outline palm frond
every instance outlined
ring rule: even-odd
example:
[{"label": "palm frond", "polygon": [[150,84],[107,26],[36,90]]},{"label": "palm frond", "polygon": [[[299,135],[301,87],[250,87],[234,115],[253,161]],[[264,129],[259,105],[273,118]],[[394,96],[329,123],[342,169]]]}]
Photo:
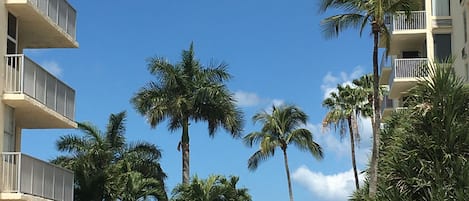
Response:
[{"label": "palm frond", "polygon": [[326,18],[322,21],[321,22],[321,26],[323,30],[323,34],[328,38],[332,38],[337,37],[340,33],[346,29],[351,28],[359,28],[361,29],[363,23],[367,22],[367,16],[364,16],[360,14],[353,13],[349,13],[347,14],[342,14],[336,15]]},{"label": "palm frond", "polygon": [[248,163],[248,169],[252,171],[256,170],[259,164],[260,163],[266,160],[272,156],[273,156],[274,152],[275,151],[269,152],[261,150],[258,150],[249,158]]}]

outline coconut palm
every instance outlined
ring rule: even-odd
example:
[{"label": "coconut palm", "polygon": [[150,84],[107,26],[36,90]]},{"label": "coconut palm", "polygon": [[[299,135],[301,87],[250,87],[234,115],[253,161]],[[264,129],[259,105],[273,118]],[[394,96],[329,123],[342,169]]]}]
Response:
[{"label": "coconut palm", "polygon": [[224,82],[230,79],[230,75],[227,71],[227,64],[222,63],[213,67],[205,67],[195,58],[193,44],[191,44],[189,50],[182,50],[182,59],[179,63],[171,64],[166,59],[158,57],[151,58],[148,63],[148,68],[151,74],[155,76],[157,80],[149,83],[138,91],[131,100],[135,108],[141,115],[145,116],[151,126],[155,127],[165,120],[168,120],[168,130],[173,131],[182,128],[182,133],[178,149],[182,148],[182,183],[189,183],[189,126],[191,121],[197,122],[202,121],[208,121],[208,132],[210,137],[214,136],[218,128],[222,127],[234,137],[239,137],[242,130],[242,112],[237,107],[233,95],[228,90]]},{"label": "coconut palm", "polygon": [[378,43],[384,40],[385,46],[389,51],[389,32],[386,26],[385,21],[386,15],[393,15],[400,11],[404,11],[408,13],[412,10],[417,10],[421,2],[418,0],[321,0],[320,11],[324,12],[330,9],[337,9],[345,11],[345,13],[335,15],[325,18],[322,22],[322,26],[327,37],[337,37],[344,29],[351,28],[359,28],[361,35],[366,26],[371,24],[371,32],[373,36],[373,52],[372,56],[373,66],[373,122],[373,144],[371,161],[369,193],[370,197],[375,197],[377,184],[377,178],[380,136],[379,134],[380,116],[379,86],[378,57]]},{"label": "coconut palm", "polygon": [[360,136],[358,128],[358,118],[362,112],[367,110],[366,106],[366,97],[361,94],[359,89],[352,88],[350,85],[343,86],[339,85],[337,87],[337,92],[332,92],[328,98],[323,101],[323,106],[329,110],[325,117],[323,121],[323,128],[332,127],[336,130],[338,130],[341,138],[345,137],[348,127],[348,131],[350,138],[351,154],[352,164],[355,180],[355,185],[357,190],[359,189],[358,170],[357,172],[355,153],[355,144],[358,144],[360,140]]},{"label": "coconut palm", "polygon": [[196,176],[192,179],[191,183],[187,184],[179,184],[174,188],[172,193],[173,195],[171,200],[174,201],[223,201],[227,200],[234,201],[251,201],[251,197],[248,192],[248,189],[244,188],[237,188],[236,186],[239,178],[235,176],[230,176],[228,179],[223,176],[219,175],[212,175],[205,179],[200,179]]},{"label": "coconut palm", "polygon": [[[78,123],[78,129],[82,131],[84,135],[76,135],[72,134],[61,137],[57,142],[57,150],[69,153],[66,155],[58,157],[51,162],[72,170],[75,174],[75,187],[74,192],[75,200],[82,201],[92,201],[113,200],[117,199],[124,200],[138,200],[139,198],[152,197],[162,201],[167,200],[167,196],[165,192],[164,180],[166,176],[160,166],[159,161],[161,154],[159,149],[154,145],[143,143],[127,144],[125,140],[125,112],[115,114],[111,114],[107,128],[105,132],[100,131],[97,127],[90,123]],[[138,175],[142,182],[153,181],[152,184],[141,185],[140,193],[134,193],[131,183],[129,175],[134,178]]]},{"label": "coconut palm", "polygon": [[308,151],[317,159],[322,159],[323,157],[322,147],[313,140],[313,135],[309,130],[304,128],[304,127],[307,122],[308,116],[296,106],[290,105],[283,105],[277,106],[273,105],[271,113],[265,111],[255,114],[252,119],[253,119],[254,123],[259,122],[263,124],[261,131],[250,133],[244,137],[244,141],[247,146],[251,147],[255,144],[260,143],[260,148],[248,159],[248,168],[251,170],[256,170],[260,162],[266,160],[274,155],[276,149],[279,148],[282,150],[284,158],[284,162],[287,178],[290,201],[293,201],[293,194],[291,184],[287,152],[288,145],[294,145],[302,151]]}]

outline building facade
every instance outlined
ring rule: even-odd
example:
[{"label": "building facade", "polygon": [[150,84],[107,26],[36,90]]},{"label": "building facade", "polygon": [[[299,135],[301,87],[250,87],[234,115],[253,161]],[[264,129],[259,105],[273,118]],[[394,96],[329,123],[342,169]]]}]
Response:
[{"label": "building facade", "polygon": [[0,0],[0,37],[4,41],[0,43],[0,86],[1,92],[0,115],[0,130],[5,131],[0,136],[0,196],[0,200],[50,200],[69,201],[73,200],[73,172],[27,155],[21,153],[21,131],[25,129],[76,128],[75,117],[75,90],[46,70],[40,65],[22,52],[27,48],[77,48],[78,44],[76,40],[76,10],[65,0]]},{"label": "building facade", "polygon": [[412,11],[409,16],[402,12],[396,15],[386,18],[387,27],[390,33],[390,47],[388,47],[389,55],[383,54],[381,65],[380,85],[387,86],[389,94],[385,96],[381,105],[383,118],[387,118],[395,109],[405,108],[405,100],[408,95],[408,90],[416,84],[419,78],[428,76],[429,63],[438,61],[442,61],[448,58],[453,58],[455,72],[467,82],[469,81],[468,38],[467,28],[468,24],[469,0],[421,0],[421,8],[416,11]]}]

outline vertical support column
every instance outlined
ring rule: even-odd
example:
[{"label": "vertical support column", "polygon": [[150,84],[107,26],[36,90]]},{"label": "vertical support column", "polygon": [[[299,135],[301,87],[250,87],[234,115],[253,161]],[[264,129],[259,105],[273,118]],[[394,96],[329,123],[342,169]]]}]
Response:
[{"label": "vertical support column", "polygon": [[432,17],[432,13],[433,9],[432,0],[425,0],[426,16],[426,28],[427,26],[426,35],[426,45],[427,57],[430,63],[434,61],[434,45],[433,32]]},{"label": "vertical support column", "polygon": [[[6,63],[5,58],[7,47],[7,38],[8,16],[8,12],[5,6],[5,2],[4,4],[2,0],[2,3],[0,3],[0,96],[2,96],[5,82],[4,77],[5,79],[5,69]],[[3,141],[4,121],[3,117],[4,111],[4,104],[0,104],[0,151],[3,151],[3,146],[4,142]]]}]

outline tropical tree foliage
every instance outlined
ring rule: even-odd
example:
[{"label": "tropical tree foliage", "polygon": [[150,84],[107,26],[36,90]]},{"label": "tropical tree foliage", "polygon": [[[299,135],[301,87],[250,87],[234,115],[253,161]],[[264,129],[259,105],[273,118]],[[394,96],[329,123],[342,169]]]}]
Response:
[{"label": "tropical tree foliage", "polygon": [[97,127],[90,123],[78,123],[78,129],[83,132],[83,135],[72,134],[61,137],[57,142],[57,149],[63,152],[67,152],[67,155],[57,157],[52,162],[75,172],[75,180],[74,199],[78,201],[87,201],[120,200],[124,201],[137,200],[147,198],[154,198],[161,201],[168,200],[165,190],[164,181],[166,176],[159,164],[159,160],[161,157],[161,151],[154,145],[145,142],[131,144],[127,144],[125,138],[125,112],[115,114],[111,114],[105,132],[100,131]]},{"label": "tropical tree foliage", "polygon": [[[462,79],[456,76],[452,68],[445,67],[435,64],[435,71],[431,71],[431,77],[421,81],[409,92],[408,105],[407,109],[394,114],[385,126],[383,137],[383,147],[380,158],[379,190],[377,196],[378,200],[466,200],[469,192],[469,165],[467,160],[469,156],[469,104],[469,90],[464,87]],[[354,199],[362,197],[363,192],[359,192],[354,195]]]},{"label": "tropical tree foliage", "polygon": [[234,137],[239,137],[241,133],[243,124],[242,113],[237,107],[233,96],[228,90],[224,82],[230,79],[230,75],[227,71],[227,64],[223,63],[216,65],[205,67],[195,58],[193,44],[191,44],[189,50],[182,50],[182,60],[174,64],[169,63],[165,58],[157,57],[149,59],[148,66],[150,73],[156,77],[156,81],[149,82],[146,86],[140,89],[131,100],[135,108],[141,115],[145,116],[151,126],[155,127],[163,121],[168,119],[168,130],[173,131],[182,128],[182,133],[180,142],[177,149],[182,148],[182,179],[183,183],[189,183],[189,129],[190,121],[204,121],[208,122],[208,131],[210,137],[214,136],[218,128],[223,128],[227,131]]},{"label": "tropical tree foliage", "polygon": [[378,55],[378,46],[380,41],[384,41],[385,47],[389,49],[390,45],[389,38],[389,31],[384,20],[387,15],[393,15],[400,11],[404,11],[408,13],[419,8],[420,0],[321,0],[320,11],[324,12],[330,9],[336,9],[343,10],[345,13],[335,15],[325,18],[322,22],[322,26],[327,37],[337,37],[339,33],[348,28],[359,28],[361,35],[367,25],[371,25],[371,31],[373,38],[373,53],[372,57],[373,65],[373,106],[374,110],[373,121],[373,144],[370,171],[370,184],[369,193],[370,197],[374,197],[376,193],[378,168],[379,148],[380,142],[379,127],[381,119],[380,114],[379,88]]},{"label": "tropical tree foliage", "polygon": [[355,144],[358,144],[360,140],[360,136],[358,126],[358,119],[361,115],[362,112],[369,113],[371,109],[367,103],[366,98],[360,88],[354,88],[349,85],[344,86],[338,85],[337,88],[337,92],[332,92],[328,98],[323,101],[323,105],[329,110],[323,121],[323,128],[333,127],[338,130],[341,138],[345,137],[348,128],[350,140],[352,164],[355,180],[355,184],[357,191],[359,188],[359,184],[358,173],[356,165],[355,150]]},{"label": "tropical tree foliage", "polygon": [[176,201],[240,201],[251,201],[251,197],[248,192],[248,189],[244,188],[237,188],[236,186],[239,180],[239,178],[235,176],[230,176],[229,178],[219,175],[212,175],[205,179],[200,179],[196,176],[192,178],[192,181],[188,184],[179,184],[173,189],[171,201]]},{"label": "tropical tree foliage", "polygon": [[244,137],[244,143],[250,147],[258,143],[261,147],[248,159],[248,167],[251,171],[257,169],[259,163],[273,156],[277,148],[281,149],[283,153],[289,191],[290,201],[293,201],[293,194],[291,184],[287,152],[288,145],[293,145],[302,151],[306,151],[312,154],[317,159],[322,159],[323,157],[322,147],[313,140],[313,134],[308,129],[304,128],[307,122],[308,116],[296,106],[290,105],[283,105],[277,106],[273,105],[271,113],[265,111],[255,114],[252,119],[253,119],[254,123],[259,122],[263,124],[261,131],[250,133]]}]

